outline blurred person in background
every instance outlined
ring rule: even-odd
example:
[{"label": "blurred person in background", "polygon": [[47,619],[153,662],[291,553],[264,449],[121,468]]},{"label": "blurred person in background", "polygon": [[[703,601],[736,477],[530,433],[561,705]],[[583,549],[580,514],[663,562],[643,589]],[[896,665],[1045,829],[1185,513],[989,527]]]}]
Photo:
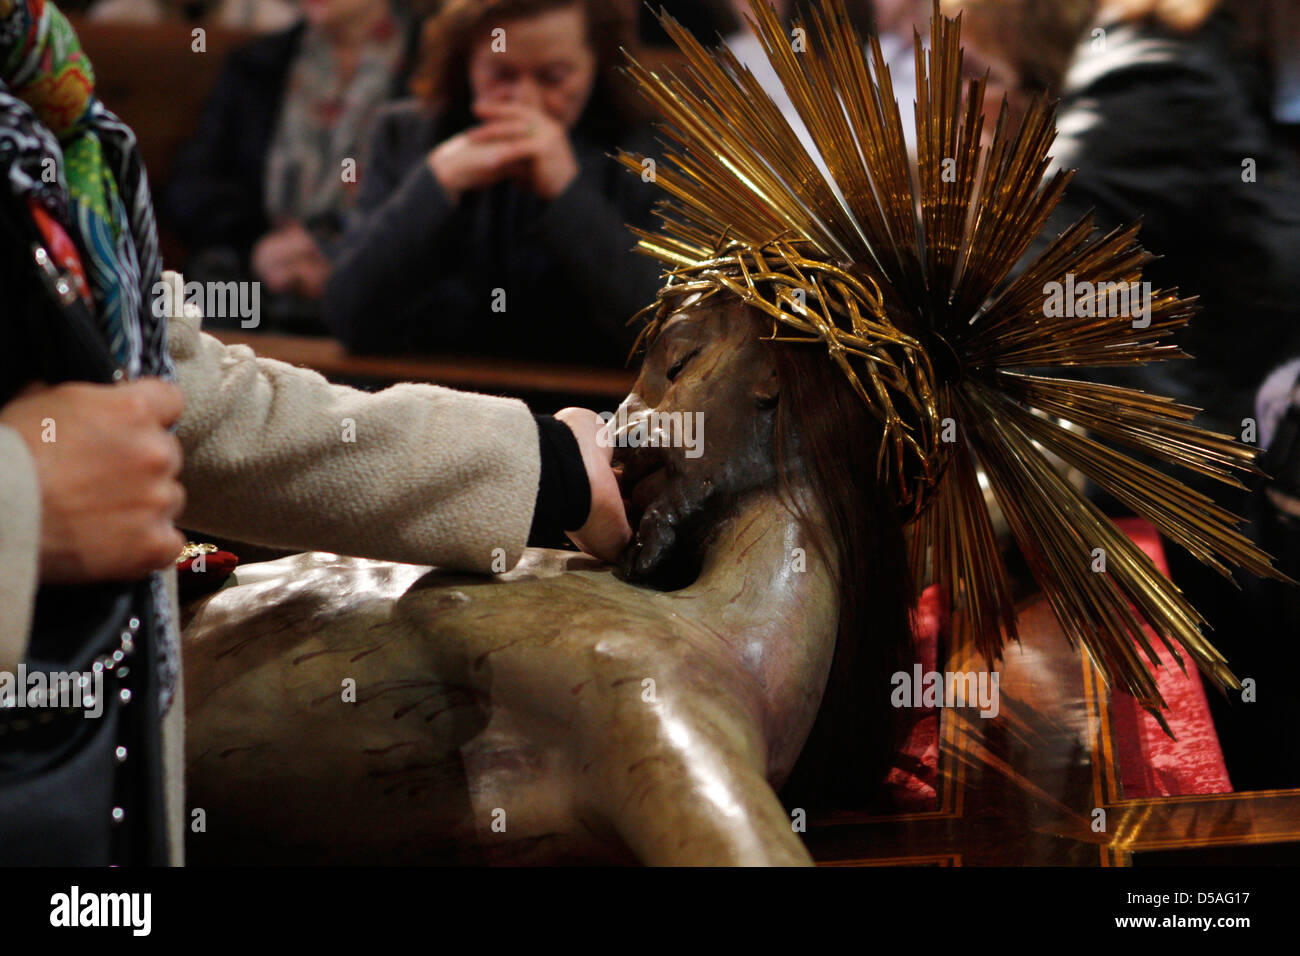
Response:
[{"label": "blurred person in background", "polygon": [[354,352],[457,351],[623,365],[635,335],[627,321],[655,298],[660,267],[632,251],[635,240],[624,224],[648,226],[656,197],[654,184],[621,168],[609,155],[619,146],[652,155],[655,140],[619,102],[614,84],[628,25],[623,5],[596,0],[450,0],[425,28],[426,61],[416,85],[421,98],[385,109],[372,142],[357,214],[345,237],[326,294],[326,320],[335,334]]},{"label": "blurred person in background", "polygon": [[1300,5],[1276,2],[1265,5],[1263,14],[1259,19],[1259,32],[1266,42],[1273,90],[1274,117],[1280,137],[1288,144],[1294,153],[1300,156]]},{"label": "blurred person in background", "polygon": [[[984,143],[989,145],[1003,98],[1008,98],[1013,118],[1021,115],[1030,93],[1045,89],[1038,63],[1056,54],[1057,80],[1071,51],[1045,50],[1039,46],[1046,37],[1062,33],[1061,25],[1081,3],[1092,5],[1093,0],[1065,0],[1046,4],[1009,4],[989,3],[980,6],[981,17],[965,17],[963,31],[963,76],[968,79],[986,76]],[[917,33],[928,52],[933,0],[874,0],[875,21],[882,51],[898,102],[906,142],[914,161],[918,152],[915,111],[917,75],[914,48]],[[944,2],[943,11],[950,16],[961,12],[966,3]],[[990,32],[982,41],[978,35],[982,27]],[[1014,32],[1004,37],[1000,31],[1009,28]],[[1012,18],[1032,21],[1008,23]]]},{"label": "blurred person in background", "polygon": [[[967,46],[1029,70],[1038,54],[1053,51],[1074,31],[1075,51],[1059,83],[1059,133],[1052,152],[1056,168],[1077,170],[1063,201],[1025,261],[1090,210],[1103,231],[1142,219],[1140,241],[1159,259],[1146,266],[1143,281],[1199,298],[1199,312],[1176,340],[1194,358],[1142,367],[1085,370],[1092,380],[1141,388],[1206,410],[1195,422],[1252,443],[1259,442],[1254,396],[1277,361],[1300,354],[1300,181],[1294,157],[1277,138],[1266,30],[1272,4],[1263,0],[1107,0],[1083,4],[1087,18],[1048,22],[1046,5],[1026,0],[946,0],[945,7],[966,10]],[[1295,617],[1296,590],[1251,578],[1237,587],[1170,542],[1166,548],[1173,578],[1186,593],[1195,594],[1217,642],[1238,676],[1260,682],[1257,703],[1210,698],[1233,783],[1240,789],[1300,785],[1300,735],[1291,730],[1300,696],[1265,663],[1285,657],[1283,621]],[[1272,519],[1257,490],[1239,491],[1189,475],[1179,475],[1234,513],[1253,516],[1246,531],[1259,540]],[[1051,89],[1052,68],[1040,74]]]},{"label": "blurred person in background", "polygon": [[1214,0],[1113,0],[1079,3],[1055,36],[1037,26],[1047,22],[1041,5],[1019,0],[947,0],[947,6],[968,9],[969,39],[978,50],[999,41],[1024,75],[1041,55],[1040,84],[1051,90],[1054,52],[1076,30],[1074,55],[1059,83],[1059,133],[1052,152],[1056,167],[1078,170],[1039,247],[1092,209],[1103,230],[1142,219],[1142,244],[1158,256],[1143,276],[1157,288],[1178,286],[1185,296],[1199,296],[1200,313],[1178,340],[1196,359],[1108,373],[1106,379],[1149,389],[1207,409],[1201,423],[1238,436],[1253,411],[1254,394],[1279,356],[1300,353],[1300,328],[1293,308],[1300,294],[1300,189],[1295,162],[1273,134],[1272,95],[1258,24],[1266,4],[1247,0],[1226,6]]},{"label": "blurred person in background", "polygon": [[[333,248],[342,231],[344,217],[355,201],[364,147],[371,134],[380,105],[404,92],[412,55],[412,33],[387,0],[301,0],[302,18],[291,29],[259,39],[232,54],[218,80],[193,141],[179,154],[165,195],[168,217],[191,251],[186,278],[199,281],[260,280],[263,328],[322,333],[321,306]],[[211,317],[208,323],[217,328],[240,320]]]},{"label": "blurred person in background", "polygon": [[[991,136],[1005,95],[1010,106],[1012,123],[1019,123],[1033,94],[1044,94],[1054,98],[1060,97],[1066,74],[1077,53],[1079,41],[1098,13],[1098,0],[1055,0],[1051,3],[1031,3],[1020,0],[942,0],[942,10],[949,15],[963,12],[963,41],[966,51],[963,72],[969,79],[988,75],[985,103],[985,137]],[[920,5],[927,11],[921,27],[928,23],[930,2],[923,0]]]},{"label": "blurred person in background", "polygon": [[1091,210],[1103,231],[1142,219],[1141,241],[1158,257],[1144,272],[1155,288],[1178,287],[1185,296],[1199,296],[1200,313],[1178,340],[1196,359],[1135,369],[1101,370],[1106,380],[1148,389],[1207,409],[1200,423],[1237,436],[1253,413],[1255,392],[1280,356],[1300,353],[1300,329],[1293,307],[1300,295],[1300,190],[1295,162],[1275,137],[1269,71],[1258,26],[1267,3],[1250,0],[1227,6],[1212,0],[1073,0],[1047,6],[1024,0],[944,0],[945,11],[965,11],[964,43],[975,60],[1006,63],[1021,92],[1044,90],[1061,98],[1053,165],[1076,172],[1063,201],[1030,256]]}]

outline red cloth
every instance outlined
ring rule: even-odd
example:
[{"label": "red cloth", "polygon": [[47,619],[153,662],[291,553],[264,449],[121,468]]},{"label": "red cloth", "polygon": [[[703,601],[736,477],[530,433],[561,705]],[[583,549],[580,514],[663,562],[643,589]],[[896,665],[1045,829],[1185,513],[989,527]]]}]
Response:
[{"label": "red cloth", "polygon": [[[1111,694],[1111,716],[1118,753],[1119,775],[1124,799],[1231,792],[1232,788],[1199,673],[1185,654],[1186,676],[1179,668],[1177,662],[1147,631],[1164,667],[1156,672],[1158,688],[1169,707],[1166,718],[1176,738],[1171,740],[1153,719],[1129,694],[1117,689]],[[1157,529],[1141,518],[1120,519],[1115,523],[1165,572],[1169,571]]]},{"label": "red cloth", "polygon": [[[937,802],[936,786],[939,746],[939,711],[934,706],[900,710],[896,731],[899,741],[894,765],[885,781],[891,802],[898,812],[915,812],[935,809]],[[949,606],[944,593],[935,585],[923,591],[913,621],[915,660],[925,672],[936,671],[939,636],[947,631],[949,624]]]},{"label": "red cloth", "polygon": [[209,575],[218,580],[222,580],[230,574],[238,564],[238,559],[233,553],[218,550],[190,559],[180,558],[177,562],[177,573],[186,574]]},{"label": "red cloth", "polygon": [[[1118,690],[1112,692],[1110,713],[1117,747],[1118,771],[1124,798],[1132,798],[1228,792],[1232,789],[1199,674],[1189,663],[1187,676],[1152,637],[1165,668],[1157,673],[1157,684],[1170,709],[1165,716],[1177,739],[1172,741],[1130,695]],[[898,812],[914,812],[935,809],[939,740],[939,713],[937,707],[902,710],[896,731],[899,741],[895,764],[885,781],[891,800]],[[931,587],[922,594],[914,620],[915,661],[926,671],[937,670],[938,638],[948,630],[949,604],[937,587]],[[1165,573],[1169,572],[1157,530],[1145,520],[1132,518],[1115,522]]]},{"label": "red cloth", "polygon": [[176,564],[181,602],[188,602],[218,590],[240,562],[238,557],[230,552],[217,550],[192,559],[178,558]]}]

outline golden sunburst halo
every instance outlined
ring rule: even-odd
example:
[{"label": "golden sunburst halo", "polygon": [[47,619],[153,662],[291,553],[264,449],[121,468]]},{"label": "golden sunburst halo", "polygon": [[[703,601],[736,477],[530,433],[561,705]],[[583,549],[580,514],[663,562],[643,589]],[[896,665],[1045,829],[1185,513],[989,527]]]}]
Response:
[{"label": "golden sunburst halo", "polygon": [[[984,141],[985,77],[962,82],[961,16],[946,18],[935,1],[928,50],[916,35],[916,159],[910,159],[891,79],[878,39],[858,36],[842,0],[825,0],[789,33],[765,0],[750,0],[750,22],[817,152],[815,156],[753,75],[725,45],[709,50],[665,13],[660,20],[686,59],[681,74],[651,72],[630,56],[626,72],[662,118],[665,153],[653,179],[665,193],[658,231],[637,231],[640,251],[666,264],[668,281],[647,310],[642,342],[652,340],[673,302],[685,294],[736,296],[773,319],[773,340],[827,348],[830,368],[845,376],[882,426],[879,479],[889,483],[913,532],[913,564],[918,587],[937,582],[958,600],[985,660],[996,663],[1007,640],[1019,640],[1011,591],[979,479],[984,475],[1023,557],[1071,641],[1089,654],[1111,683],[1129,692],[1165,726],[1163,701],[1149,667],[1160,665],[1148,631],[1182,663],[1181,650],[1220,688],[1241,686],[1223,657],[1200,632],[1204,621],[1180,591],[1130,539],[1052,465],[1052,457],[1071,466],[1204,562],[1230,577],[1235,568],[1288,581],[1237,527],[1241,520],[1207,497],[1119,448],[1241,487],[1238,475],[1257,474],[1255,449],[1191,424],[1198,410],[1143,391],[1067,378],[1051,370],[1138,364],[1187,357],[1170,339],[1195,313],[1195,304],[1172,291],[1155,291],[1141,326],[1105,307],[1106,290],[1139,283],[1148,260],[1134,225],[1099,234],[1089,216],[1063,232],[1013,278],[1013,272],[1062,198],[1071,174],[1049,171],[1056,106],[1037,96],[1016,123],[1005,98],[987,146]],[[1044,308],[1045,288],[1067,280],[1097,307],[1059,311]],[[620,162],[640,175],[646,157],[622,152]],[[1097,548],[1107,557],[1104,574],[1094,569]]]}]

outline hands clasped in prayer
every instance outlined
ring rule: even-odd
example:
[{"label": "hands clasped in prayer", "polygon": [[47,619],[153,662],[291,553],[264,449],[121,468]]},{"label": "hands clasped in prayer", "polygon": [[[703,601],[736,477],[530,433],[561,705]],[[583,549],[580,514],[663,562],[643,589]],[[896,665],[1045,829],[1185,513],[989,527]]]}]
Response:
[{"label": "hands clasped in prayer", "polygon": [[491,101],[475,104],[474,113],[483,122],[446,140],[429,154],[428,163],[434,175],[453,203],[465,192],[485,188],[505,179],[516,179],[543,199],[552,199],[561,194],[578,175],[579,167],[564,127],[539,107],[523,102]]}]

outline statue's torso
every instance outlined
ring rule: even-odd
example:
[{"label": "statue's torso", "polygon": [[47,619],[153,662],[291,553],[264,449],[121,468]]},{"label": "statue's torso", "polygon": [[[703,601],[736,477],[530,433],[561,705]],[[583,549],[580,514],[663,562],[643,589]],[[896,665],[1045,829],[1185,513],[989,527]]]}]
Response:
[{"label": "statue's torso", "polygon": [[718,716],[691,717],[690,727],[739,738],[760,764],[769,756],[763,726],[789,726],[788,716],[769,712],[776,702],[751,649],[740,645],[706,593],[659,593],[629,586],[591,559],[559,552],[530,551],[514,571],[491,579],[320,554],[306,554],[240,569],[238,586],[223,590],[194,609],[185,633],[190,805],[206,809],[208,832],[190,837],[194,859],[256,859],[264,848],[275,859],[452,859],[472,848],[473,857],[506,860],[607,859],[619,856],[599,806],[622,762],[653,751],[656,736],[673,733],[672,714],[718,703]]}]

